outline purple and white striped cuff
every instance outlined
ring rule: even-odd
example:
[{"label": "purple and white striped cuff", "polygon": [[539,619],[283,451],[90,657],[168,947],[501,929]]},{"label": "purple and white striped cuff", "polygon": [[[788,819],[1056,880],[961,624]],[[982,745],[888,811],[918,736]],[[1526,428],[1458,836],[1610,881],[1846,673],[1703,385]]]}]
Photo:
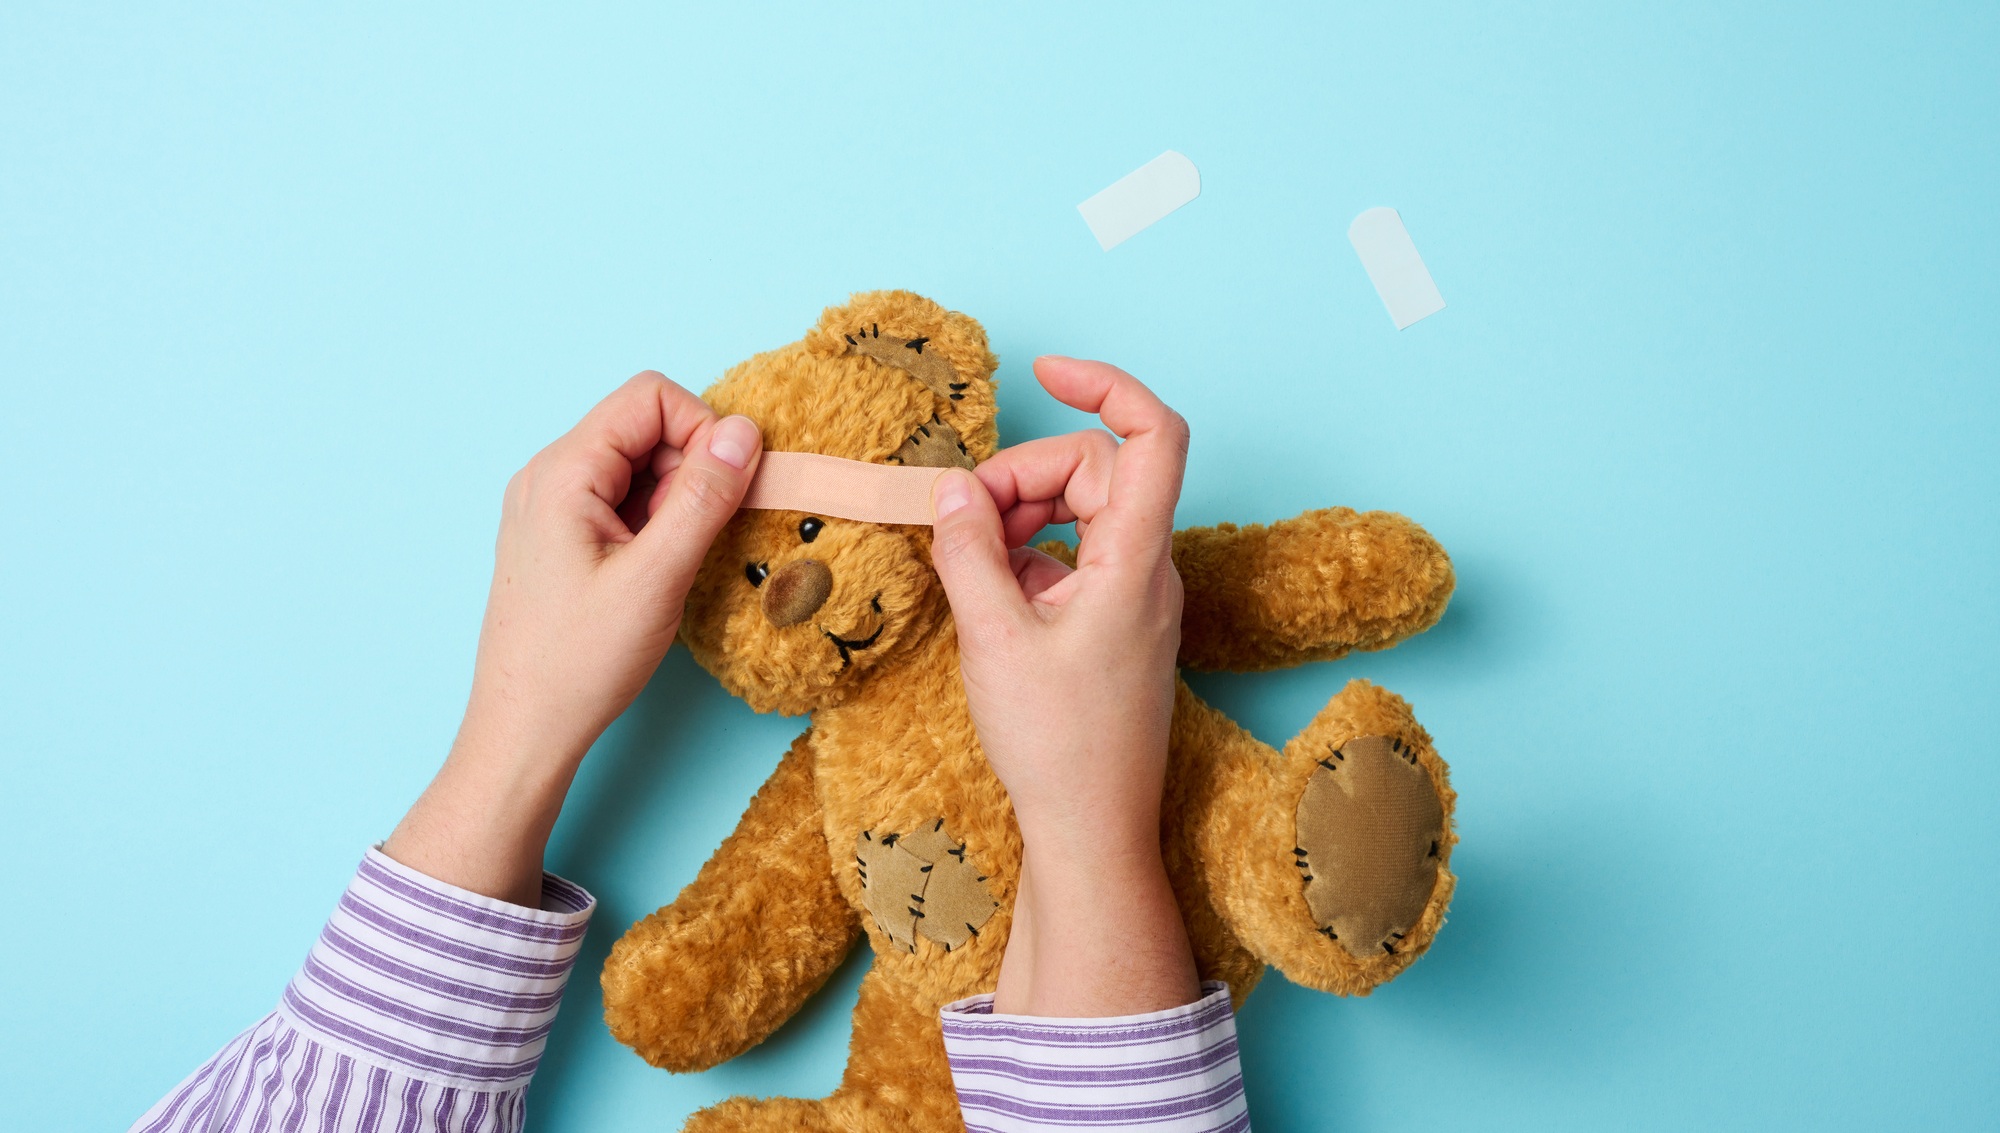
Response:
[{"label": "purple and white striped cuff", "polygon": [[163,1098],[132,1127],[133,1133],[267,1133],[277,1130],[346,1133],[452,1129],[468,1133],[519,1133],[525,1119],[525,1094],[595,902],[585,890],[545,873],[542,910],[531,910],[475,894],[427,877],[371,849],[277,1010],[238,1037]]},{"label": "purple and white striped cuff", "polygon": [[302,1035],[326,1047],[429,1083],[486,1091],[524,1087],[534,1072],[595,903],[590,894],[566,880],[544,874],[542,909],[532,910],[458,888],[415,871],[371,848],[277,1009]]},{"label": "purple and white striped cuff", "polygon": [[1175,1133],[1247,1133],[1249,1123],[1242,1083],[1234,1017],[1226,984],[1208,981],[1196,1003],[1146,1015],[1093,1019],[1065,1019],[993,1014],[991,994],[950,1003],[942,1011],[943,1038],[968,1133],[1015,1133],[1059,1127]]}]

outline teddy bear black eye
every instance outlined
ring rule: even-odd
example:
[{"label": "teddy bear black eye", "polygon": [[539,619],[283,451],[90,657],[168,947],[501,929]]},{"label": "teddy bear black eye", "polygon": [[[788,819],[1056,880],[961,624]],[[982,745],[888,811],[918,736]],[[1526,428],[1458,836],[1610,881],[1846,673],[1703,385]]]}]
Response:
[{"label": "teddy bear black eye", "polygon": [[769,571],[766,564],[758,563],[747,563],[745,569],[745,576],[753,587],[760,587],[763,581],[768,577]]},{"label": "teddy bear black eye", "polygon": [[817,518],[809,517],[802,521],[799,527],[799,534],[803,542],[810,543],[814,541],[823,528],[823,522]]}]

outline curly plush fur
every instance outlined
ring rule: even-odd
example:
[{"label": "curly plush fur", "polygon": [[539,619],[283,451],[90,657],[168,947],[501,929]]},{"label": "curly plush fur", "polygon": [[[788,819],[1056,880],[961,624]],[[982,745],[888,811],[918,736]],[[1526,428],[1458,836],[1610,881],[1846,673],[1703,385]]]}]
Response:
[{"label": "curly plush fur", "polygon": [[[701,664],[755,709],[812,717],[731,835],[676,901],[636,924],[615,947],[602,975],[608,1026],[650,1063],[680,1072],[708,1068],[759,1043],[816,991],[865,930],[876,955],[855,1012],[850,1060],[840,1087],[826,1100],[735,1098],[693,1116],[689,1130],[962,1130],[940,1039],[939,1007],[994,986],[1011,916],[1022,846],[1006,794],[985,761],[963,696],[952,617],[929,561],[929,528],[864,524],[775,511],[742,511],[715,543],[689,599],[681,636]],[[1226,980],[1239,1005],[1269,964],[1303,985],[1358,996],[1398,974],[1430,945],[1451,895],[1452,795],[1445,765],[1402,699],[1359,679],[1348,684],[1282,752],[1263,744],[1178,684],[1161,842],[1203,978]],[[1195,528],[1176,533],[1173,554],[1186,591],[1181,662],[1189,668],[1263,670],[1388,646],[1435,623],[1453,588],[1449,561],[1434,539],[1402,516],[1330,508],[1269,526]],[[876,292],[828,310],[802,341],[736,366],[704,395],[716,411],[753,416],[771,448],[874,461],[982,460],[996,449],[994,359],[977,322],[908,292]],[[972,904],[995,907],[947,936],[919,923],[923,912],[857,854],[910,834],[977,871]],[[808,559],[829,569],[833,584],[803,619],[772,618],[759,600],[762,580]],[[1358,885],[1375,917],[1342,919]],[[1365,922],[1377,940],[1335,930]]]}]

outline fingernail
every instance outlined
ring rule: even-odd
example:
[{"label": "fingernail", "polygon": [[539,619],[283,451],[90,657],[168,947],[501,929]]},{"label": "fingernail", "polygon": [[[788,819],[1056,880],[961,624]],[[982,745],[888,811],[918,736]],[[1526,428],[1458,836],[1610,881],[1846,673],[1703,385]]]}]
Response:
[{"label": "fingernail", "polygon": [[712,456],[737,469],[746,468],[759,444],[759,433],[755,424],[743,416],[731,416],[719,421],[712,431],[708,447]]},{"label": "fingernail", "polygon": [[967,474],[948,472],[938,478],[934,487],[934,514],[936,519],[942,519],[970,504],[970,488],[965,482]]}]

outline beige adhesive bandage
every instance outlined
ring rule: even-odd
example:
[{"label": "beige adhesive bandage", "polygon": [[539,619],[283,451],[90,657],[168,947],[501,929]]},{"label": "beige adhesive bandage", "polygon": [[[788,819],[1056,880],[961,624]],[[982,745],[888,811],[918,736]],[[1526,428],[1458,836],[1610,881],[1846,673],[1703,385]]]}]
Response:
[{"label": "beige adhesive bandage", "polygon": [[944,468],[881,465],[810,453],[766,451],[741,506],[748,508],[791,510],[866,522],[929,525],[933,522],[932,486]]}]

